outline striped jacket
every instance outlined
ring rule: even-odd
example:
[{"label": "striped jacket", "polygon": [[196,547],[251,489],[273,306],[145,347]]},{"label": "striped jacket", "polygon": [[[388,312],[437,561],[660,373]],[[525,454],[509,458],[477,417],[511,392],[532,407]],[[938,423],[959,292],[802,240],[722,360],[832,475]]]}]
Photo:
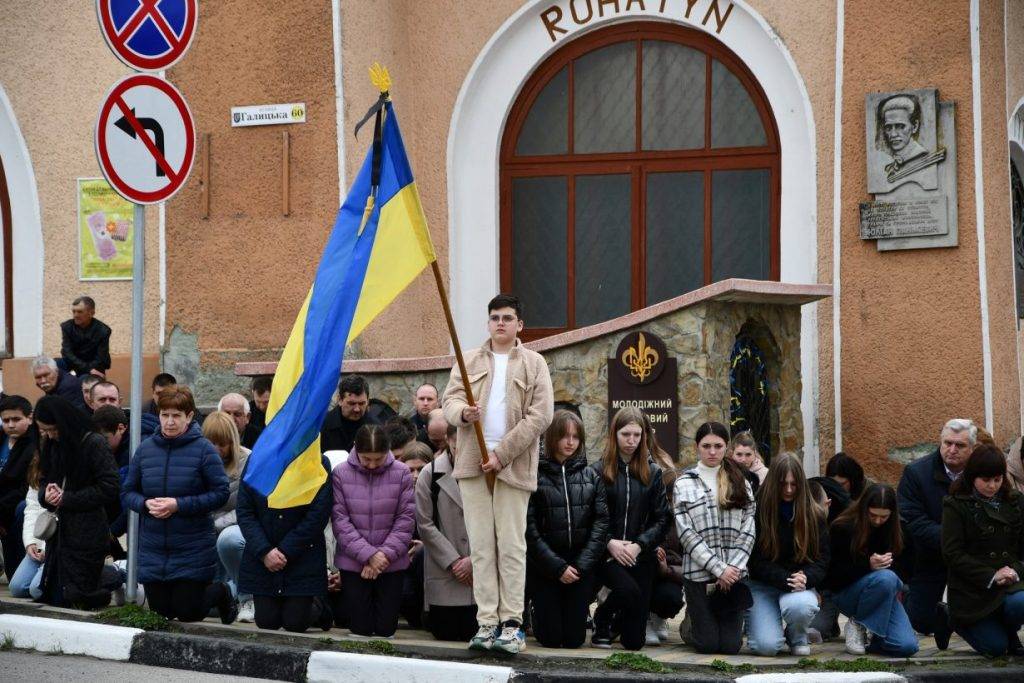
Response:
[{"label": "striped jacket", "polygon": [[749,498],[748,504],[742,508],[721,510],[715,502],[711,492],[700,479],[694,466],[683,472],[676,481],[674,489],[674,512],[683,558],[683,577],[687,580],[697,582],[712,582],[717,580],[729,565],[736,567],[745,575],[747,563],[755,541],[755,513],[756,507],[749,482],[744,481]]}]

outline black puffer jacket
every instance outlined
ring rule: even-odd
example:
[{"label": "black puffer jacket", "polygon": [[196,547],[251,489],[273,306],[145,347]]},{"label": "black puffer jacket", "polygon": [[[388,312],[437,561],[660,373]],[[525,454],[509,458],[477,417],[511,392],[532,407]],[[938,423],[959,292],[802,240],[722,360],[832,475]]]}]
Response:
[{"label": "black puffer jacket", "polygon": [[592,571],[603,556],[608,537],[608,507],[604,482],[598,473],[587,466],[585,453],[581,450],[561,465],[546,457],[539,462],[537,490],[531,494],[527,516],[526,536],[530,569],[557,580],[570,564],[583,575]]},{"label": "black puffer jacket", "polygon": [[[619,459],[616,479],[610,484],[606,482],[609,516],[609,539],[629,540],[641,546],[641,555],[654,553],[657,547],[665,538],[671,519],[661,468],[651,459],[647,460],[650,471],[649,483],[645,484],[629,473],[626,463]],[[600,459],[591,466],[600,477],[603,472]]]}]

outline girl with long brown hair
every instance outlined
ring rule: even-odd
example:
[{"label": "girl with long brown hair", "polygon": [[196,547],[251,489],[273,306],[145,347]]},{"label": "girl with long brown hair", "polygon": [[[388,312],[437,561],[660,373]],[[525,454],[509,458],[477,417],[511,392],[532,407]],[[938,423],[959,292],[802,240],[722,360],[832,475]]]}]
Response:
[{"label": "girl with long brown hair", "polygon": [[819,610],[818,597],[814,589],[823,583],[829,564],[829,544],[827,527],[811,496],[802,465],[795,455],[783,453],[773,459],[769,472],[757,495],[756,540],[749,565],[753,603],[750,613],[748,645],[755,653],[765,656],[775,656],[788,645],[792,655],[805,656],[810,654],[807,628]]},{"label": "girl with long brown hair", "polygon": [[[918,651],[918,642],[908,617],[898,597],[904,581],[895,573],[896,562],[904,547],[895,488],[887,484],[872,484],[866,488],[858,499],[832,523],[830,532],[831,562],[827,583],[837,606],[849,619],[845,628],[846,648],[850,654],[861,655],[867,651],[897,657],[910,657]],[[869,633],[873,636],[869,645],[867,639]]]},{"label": "girl with long brown hair", "polygon": [[591,643],[596,647],[611,647],[611,619],[617,613],[623,647],[632,650],[640,649],[645,643],[647,618],[654,577],[657,567],[655,555],[658,544],[664,539],[670,518],[661,469],[651,458],[643,414],[638,408],[624,407],[616,413],[610,426],[608,443],[601,459],[592,466],[603,477],[607,490],[610,538],[606,546],[610,557],[599,566],[598,577],[612,592],[595,613],[595,630]]}]

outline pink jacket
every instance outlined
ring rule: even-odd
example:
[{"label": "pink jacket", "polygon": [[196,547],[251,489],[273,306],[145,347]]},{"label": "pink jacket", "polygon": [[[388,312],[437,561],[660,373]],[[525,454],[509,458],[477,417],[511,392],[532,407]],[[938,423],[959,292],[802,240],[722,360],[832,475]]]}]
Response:
[{"label": "pink jacket", "polygon": [[414,529],[415,511],[413,479],[408,467],[399,461],[389,452],[381,467],[369,471],[361,465],[358,455],[353,448],[346,462],[336,466],[332,475],[334,502],[332,510],[332,527],[338,542],[334,564],[342,571],[360,572],[377,550],[384,552],[390,563],[385,572],[401,571],[409,566],[408,550]]}]

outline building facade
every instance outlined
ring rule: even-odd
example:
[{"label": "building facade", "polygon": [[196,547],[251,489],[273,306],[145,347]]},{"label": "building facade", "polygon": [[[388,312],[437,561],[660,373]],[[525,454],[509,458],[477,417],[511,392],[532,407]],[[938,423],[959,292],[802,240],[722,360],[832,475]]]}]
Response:
[{"label": "building facade", "polygon": [[[222,0],[200,3],[199,29],[190,52],[165,74],[186,96],[198,125],[198,159],[186,187],[166,205],[147,210],[147,347],[207,401],[237,383],[236,363],[277,359],[310,282],[345,188],[365,157],[370,133],[353,138],[352,128],[376,97],[366,69],[377,60],[392,72],[393,96],[463,343],[471,346],[483,338],[486,301],[501,288],[518,292],[526,303],[527,336],[534,339],[609,321],[729,277],[832,286],[832,297],[802,307],[800,326],[800,401],[805,462],[813,466],[841,448],[866,463],[872,475],[894,480],[904,462],[929,448],[946,418],[969,417],[988,427],[1002,447],[1021,434],[1022,367],[1019,294],[1024,283],[1021,206],[1024,202],[1024,1],[976,0],[885,2],[881,0],[509,0],[488,2],[299,0],[284,5]],[[0,31],[0,209],[4,223],[4,350],[18,357],[59,350],[59,322],[75,295],[89,293],[114,329],[114,351],[128,351],[131,283],[77,280],[76,179],[97,176],[91,130],[106,89],[125,71],[104,46],[91,3],[62,3],[44,17],[23,4],[4,8]],[[446,355],[450,345],[432,279],[425,273],[352,345],[351,358],[403,358]],[[280,126],[232,127],[232,106],[304,102],[307,122]],[[901,202],[933,211],[904,232],[863,233],[861,217]]]}]

